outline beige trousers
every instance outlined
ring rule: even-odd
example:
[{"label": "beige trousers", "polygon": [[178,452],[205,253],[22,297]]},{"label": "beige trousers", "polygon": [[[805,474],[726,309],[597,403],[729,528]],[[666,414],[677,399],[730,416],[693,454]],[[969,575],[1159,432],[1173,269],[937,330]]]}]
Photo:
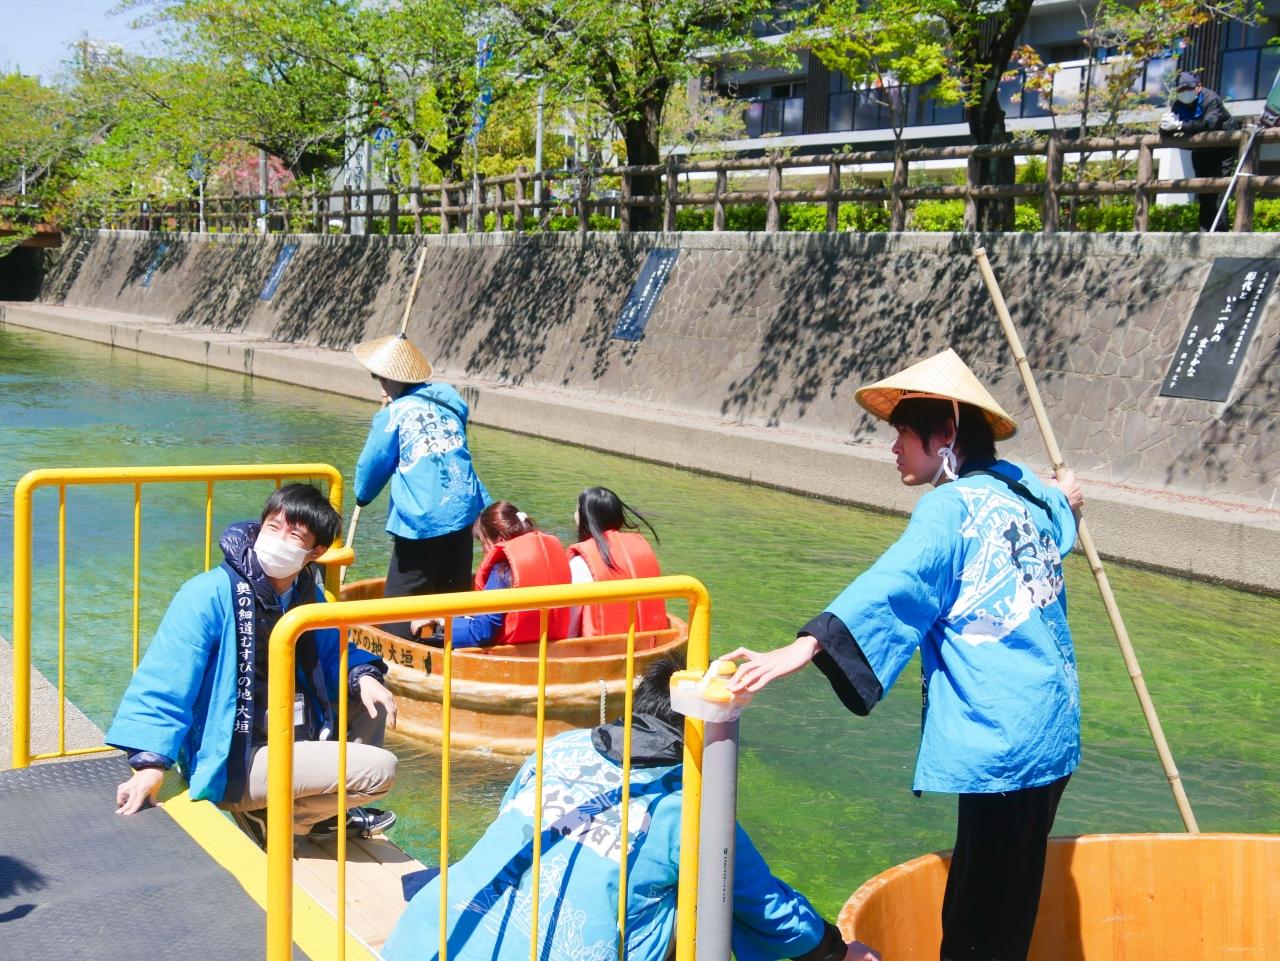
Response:
[{"label": "beige trousers", "polygon": [[[347,809],[380,800],[390,791],[395,779],[397,759],[394,754],[381,748],[386,724],[385,710],[379,706],[377,718],[371,718],[358,699],[351,704],[347,754]],[[337,815],[338,769],[338,741],[299,741],[294,743],[294,833],[305,834],[316,823]],[[266,745],[252,750],[245,795],[237,801],[224,800],[218,806],[229,811],[254,811],[266,807],[268,754]]]}]

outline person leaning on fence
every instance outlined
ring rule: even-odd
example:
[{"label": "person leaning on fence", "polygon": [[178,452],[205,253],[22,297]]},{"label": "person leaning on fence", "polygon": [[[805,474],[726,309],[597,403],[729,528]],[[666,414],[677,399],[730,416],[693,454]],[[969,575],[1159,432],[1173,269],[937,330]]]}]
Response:
[{"label": "person leaning on fence", "polygon": [[[648,666],[634,695],[631,755],[625,950],[619,954],[618,899],[621,851],[622,721],[561,734],[545,744],[541,808],[537,801],[536,758],[527,760],[504,795],[498,815],[475,846],[449,870],[447,881],[447,957],[452,961],[525,961],[530,958],[533,886],[540,883],[538,925],[539,957],[660,961],[669,957],[675,931],[682,800],[683,721],[671,708],[669,683],[681,662],[668,656]],[[732,948],[738,961],[774,961],[788,957],[808,961],[878,961],[879,956],[859,941],[846,945],[837,929],[818,914],[806,898],[772,875],[764,860],[740,826],[736,830]],[[412,898],[382,951],[386,961],[429,961],[439,956],[439,873]],[[532,825],[536,809],[541,811],[540,874],[532,876]]]},{"label": "person leaning on fence", "polygon": [[[301,483],[282,486],[267,500],[259,523],[233,523],[219,539],[225,563],[186,582],[176,594],[126,691],[105,742],[126,752],[135,774],[116,789],[117,814],[131,815],[156,798],[166,769],[176,764],[189,783],[191,798],[209,800],[228,810],[259,843],[264,842],[267,787],[268,642],[272,629],[287,610],[326,599],[313,564],[340,535],[341,518],[317,487]],[[338,743],[333,739],[337,720],[340,653],[337,629],[307,631],[297,640],[294,716],[294,831],[322,841],[337,834]],[[395,701],[382,682],[388,667],[373,655],[349,645],[348,683],[353,700],[347,754],[347,833],[367,836],[392,825],[395,814],[363,806],[388,794],[395,779],[396,757],[380,747],[388,719],[395,726]]]},{"label": "person leaning on fence", "polygon": [[[1162,132],[1177,135],[1187,135],[1211,131],[1232,131],[1240,129],[1240,124],[1226,109],[1221,98],[1216,92],[1204,88],[1196,74],[1184,71],[1178,75],[1169,112],[1162,117],[1159,126]],[[1230,177],[1237,153],[1233,148],[1212,147],[1192,149],[1192,166],[1197,177]],[[1202,231],[1211,230],[1223,195],[1215,193],[1199,193],[1198,197],[1199,209],[1199,225]],[[1225,212],[1219,222],[1219,229],[1225,229]]]},{"label": "person leaning on fence", "polygon": [[[472,524],[491,498],[474,470],[467,442],[468,406],[455,389],[447,384],[429,382],[433,368],[419,350],[401,334],[359,344],[353,349],[357,359],[380,382],[387,403],[374,417],[368,437],[356,466],[355,496],[361,508],[371,502],[390,480],[391,490],[386,530],[394,539],[384,591],[385,597],[467,591],[471,584]],[[411,636],[408,623],[384,624],[383,629],[404,637]]]}]

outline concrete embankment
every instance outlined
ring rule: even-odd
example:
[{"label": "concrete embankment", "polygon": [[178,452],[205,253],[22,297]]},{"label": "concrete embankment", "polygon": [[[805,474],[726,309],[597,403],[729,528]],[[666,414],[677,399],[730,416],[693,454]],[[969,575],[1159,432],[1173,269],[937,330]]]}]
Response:
[{"label": "concrete embankment", "polygon": [[[59,699],[57,687],[32,667],[30,673],[31,754],[40,754],[57,750]],[[8,641],[0,636],[0,691],[6,692],[0,707],[0,770],[8,770],[12,763],[12,746],[15,729],[13,714],[13,651]],[[68,749],[100,746],[103,742],[103,731],[68,701],[65,708],[64,720],[65,744]]]},{"label": "concrete embankment", "polygon": [[[408,328],[444,377],[467,389],[476,422],[883,509],[908,511],[915,496],[892,482],[885,432],[850,403],[853,388],[951,344],[1025,427],[1003,450],[1016,459],[1044,465],[1041,442],[972,260],[973,238],[938,235],[686,235],[381,238],[215,236],[90,232],[76,235],[47,264],[40,304],[7,304],[4,321],[355,396],[373,397],[373,385],[345,352],[350,343],[396,331],[417,249],[427,247],[423,285]],[[1280,241],[1266,236],[1007,236],[983,238],[1026,344],[1067,461],[1089,480],[1089,522],[1103,554],[1179,573],[1280,593],[1280,571],[1263,559],[1280,555],[1280,410],[1280,311],[1267,307],[1226,404],[1159,397],[1158,391],[1210,266],[1216,257],[1280,257]],[[678,259],[641,341],[613,340],[613,326],[646,254],[655,247],[678,248]],[[297,244],[270,300],[260,295],[287,244]]]}]

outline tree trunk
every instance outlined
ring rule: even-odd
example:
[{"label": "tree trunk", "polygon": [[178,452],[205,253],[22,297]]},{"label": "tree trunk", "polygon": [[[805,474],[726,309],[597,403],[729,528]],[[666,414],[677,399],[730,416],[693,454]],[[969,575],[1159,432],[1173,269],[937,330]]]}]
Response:
[{"label": "tree trunk", "polygon": [[[1009,139],[1005,124],[1005,114],[999,103],[997,83],[989,83],[982,101],[967,108],[966,112],[973,141],[976,145],[1007,143]],[[1014,201],[1010,198],[978,198],[977,203],[977,231],[1007,231],[1014,227]],[[1014,183],[1015,165],[1012,156],[988,157],[979,158],[979,185],[1005,185]]]},{"label": "tree trunk", "polygon": [[[626,120],[623,124],[623,134],[627,155],[626,166],[655,165],[662,163],[658,140],[663,100],[652,100],[644,106],[639,116]],[[661,208],[650,206],[632,207],[631,218],[631,229],[637,231],[653,231],[661,229]],[[631,190],[634,195],[656,197],[660,192],[661,177],[657,174],[636,174],[631,176]]]},{"label": "tree trunk", "polygon": [[[1033,0],[1004,0],[1001,11],[982,17],[978,11],[982,5],[976,3],[966,19],[951,23],[952,38],[967,49],[977,76],[981,77],[981,96],[965,108],[974,145],[1002,144],[1010,141],[1005,126],[1005,116],[998,97],[1000,79],[1007,67],[1015,44],[1030,12]],[[977,230],[982,231],[1012,230],[1014,222],[1014,203],[1012,199],[981,198],[977,204]],[[979,186],[1008,185],[1014,183],[1015,167],[1013,157],[983,157],[979,166]]]}]

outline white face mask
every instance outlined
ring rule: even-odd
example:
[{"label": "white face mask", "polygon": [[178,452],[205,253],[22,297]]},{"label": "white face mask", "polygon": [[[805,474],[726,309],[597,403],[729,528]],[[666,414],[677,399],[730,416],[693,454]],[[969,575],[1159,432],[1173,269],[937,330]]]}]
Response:
[{"label": "white face mask", "polygon": [[285,578],[295,576],[306,563],[308,551],[290,543],[269,531],[261,530],[255,543],[254,551],[263,570],[271,578]]},{"label": "white face mask", "polygon": [[1184,104],[1191,104],[1195,102],[1198,96],[1197,90],[1189,90],[1185,91],[1177,92],[1177,99]]}]

